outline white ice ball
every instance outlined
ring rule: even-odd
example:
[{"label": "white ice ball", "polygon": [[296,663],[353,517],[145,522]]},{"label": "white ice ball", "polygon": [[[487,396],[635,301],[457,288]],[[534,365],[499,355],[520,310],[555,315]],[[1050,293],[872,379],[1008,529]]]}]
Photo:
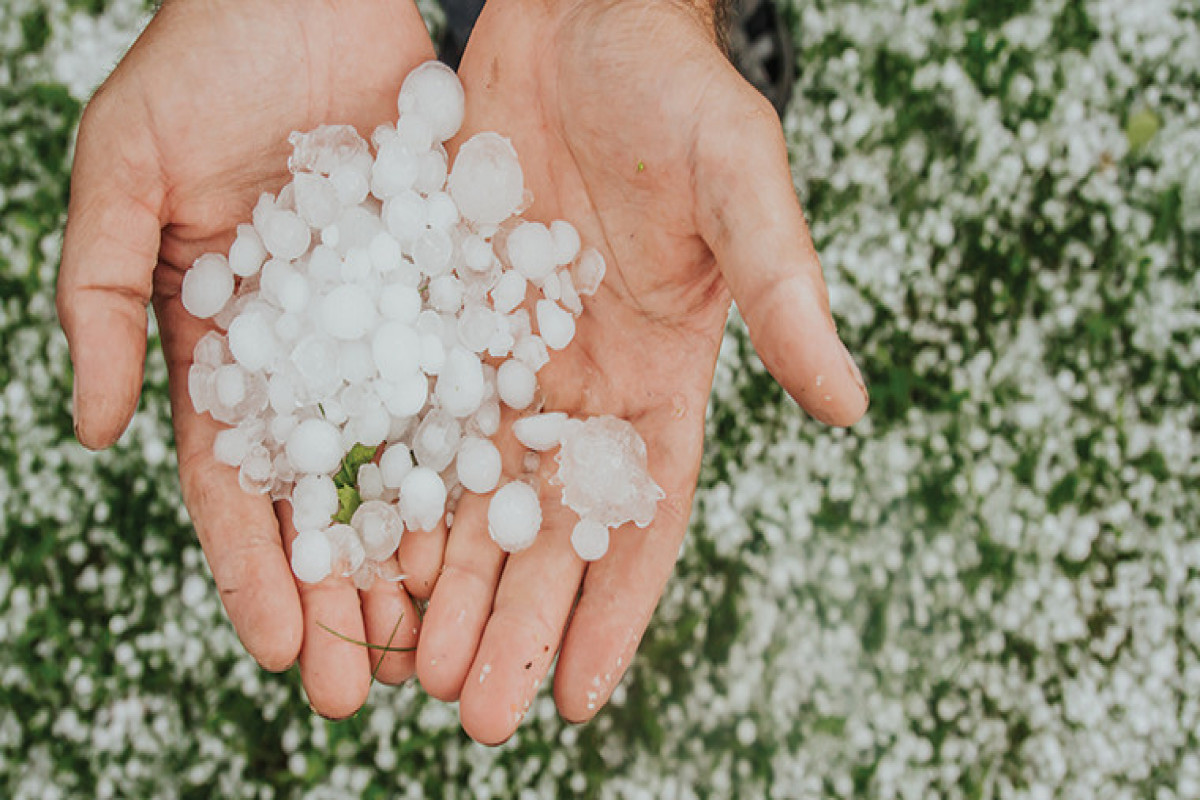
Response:
[{"label": "white ice ball", "polygon": [[478,408],[483,399],[485,385],[481,362],[477,356],[465,348],[457,346],[450,350],[440,371],[435,389],[435,393],[443,408],[453,416],[461,418],[473,414]]},{"label": "white ice ball", "polygon": [[332,549],[324,533],[318,530],[309,530],[299,533],[292,543],[291,565],[294,573],[298,579],[306,583],[318,583],[330,574],[332,561]]},{"label": "white ice ball", "polygon": [[293,510],[293,523],[297,529],[316,528],[328,524],[333,515],[337,513],[339,502],[336,485],[330,476],[322,474],[309,474],[299,479],[293,488],[291,498]]},{"label": "white ice ball", "polygon": [[434,136],[440,141],[445,141],[453,137],[462,124],[465,98],[463,87],[454,70],[441,62],[430,60],[411,71],[402,84],[397,103],[401,116],[411,113],[417,113],[426,119]]},{"label": "white ice ball", "polygon": [[513,481],[503,486],[493,495],[488,508],[488,530],[491,537],[502,550],[513,553],[526,549],[533,543],[541,527],[542,513],[537,493],[530,484],[521,481]]},{"label": "white ice ball", "polygon": [[379,467],[384,486],[395,489],[400,487],[404,479],[413,468],[411,452],[403,442],[396,442],[386,448],[379,462]]},{"label": "white ice ball", "polygon": [[555,267],[555,243],[550,231],[545,225],[537,222],[522,222],[509,234],[506,244],[508,257],[514,269],[536,284],[540,283],[552,273]]},{"label": "white ice ball", "polygon": [[399,515],[392,504],[377,500],[368,500],[360,505],[352,516],[351,525],[359,535],[367,557],[375,561],[380,561],[387,558],[395,552],[400,543],[404,529]]},{"label": "white ice ball", "polygon": [[587,519],[581,519],[575,526],[571,535],[571,544],[580,558],[585,561],[594,561],[604,556],[609,546],[609,529],[601,523]]},{"label": "white ice ball", "polygon": [[286,451],[289,461],[298,472],[309,473],[332,473],[339,467],[343,454],[340,437],[337,427],[321,419],[308,419],[298,424],[288,437],[286,444]]},{"label": "white ice ball", "polygon": [[536,305],[536,312],[539,334],[548,348],[556,350],[560,350],[566,347],[574,337],[576,328],[574,316],[553,301],[543,299],[538,301]]},{"label": "white ice ball", "polygon": [[569,264],[579,252],[581,245],[581,240],[578,231],[571,223],[564,220],[557,220],[552,222],[549,228],[553,240],[555,261],[557,265],[561,266]]},{"label": "white ice ball", "polygon": [[212,317],[222,309],[233,293],[234,287],[234,277],[226,258],[218,254],[209,254],[201,255],[185,274],[181,285],[181,300],[184,307],[191,315],[201,319]]},{"label": "white ice ball", "polygon": [[497,371],[497,391],[501,400],[510,407],[516,410],[522,410],[528,407],[533,401],[537,387],[537,381],[535,373],[524,363],[515,359],[508,359],[501,364]]},{"label": "white ice ball", "polygon": [[404,478],[400,487],[399,505],[405,526],[411,530],[432,530],[442,518],[445,511],[446,489],[441,477],[431,469],[424,467],[414,467]]},{"label": "white ice ball", "polygon": [[448,189],[464,218],[479,224],[498,224],[515,212],[522,202],[524,193],[523,175],[516,152],[509,140],[493,132],[483,132],[475,135],[460,147],[449,176]]},{"label": "white ice ball", "polygon": [[243,313],[233,319],[229,326],[228,333],[229,347],[236,361],[248,370],[253,371],[263,370],[278,356],[280,348],[274,332],[274,326],[262,313]]},{"label": "white ice ball", "polygon": [[358,339],[374,326],[376,314],[375,301],[366,288],[357,284],[343,284],[336,287],[322,298],[319,315],[321,327],[332,337],[343,340]]},{"label": "white ice ball", "polygon": [[527,448],[537,451],[546,451],[558,447],[568,419],[567,413],[559,412],[549,412],[520,418],[513,423],[513,434]]},{"label": "white ice ball", "polygon": [[257,272],[261,267],[267,256],[267,251],[259,235],[253,226],[249,224],[239,224],[237,230],[237,236],[230,249],[228,261],[232,271],[236,276],[247,277]]},{"label": "white ice ball", "polygon": [[459,448],[456,465],[459,481],[467,490],[479,494],[487,493],[495,488],[501,475],[502,463],[499,451],[490,440],[478,437],[465,437]]}]

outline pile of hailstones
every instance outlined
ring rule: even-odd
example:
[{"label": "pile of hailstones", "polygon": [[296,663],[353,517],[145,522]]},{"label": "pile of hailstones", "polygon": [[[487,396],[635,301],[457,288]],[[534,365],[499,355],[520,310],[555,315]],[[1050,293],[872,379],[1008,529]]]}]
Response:
[{"label": "pile of hailstones", "polygon": [[[359,588],[404,577],[395,555],[404,531],[427,531],[451,519],[463,491],[492,495],[487,514],[490,537],[507,552],[530,547],[542,524],[535,474],[541,453],[559,448],[556,482],[562,486],[562,502],[581,517],[570,538],[581,559],[596,560],[608,550],[609,529],[631,521],[646,528],[663,493],[647,473],[645,444],[629,423],[609,416],[570,420],[563,412],[540,413],[536,373],[573,339],[582,297],[596,292],[606,271],[603,257],[593,249],[582,250],[578,231],[565,220],[546,225],[518,217],[527,200],[520,163],[509,141],[496,133],[480,133],[463,144],[450,171],[444,144],[462,125],[464,89],[451,69],[431,61],[412,72],[400,90],[398,122],[374,130],[374,152],[350,126],[325,126],[291,137],[293,179],[277,196],[263,195],[252,212],[252,224],[241,224],[228,254],[203,254],[183,278],[184,308],[228,333],[209,332],[196,344],[188,390],[196,410],[230,426],[217,433],[214,458],[237,469],[243,490],[291,500],[296,530],[291,566],[299,579],[316,583],[332,573],[349,576]],[[500,402],[525,413],[512,426],[516,438],[527,447],[520,478],[502,484],[501,454],[491,440],[500,426]],[[336,482],[356,447],[372,448],[374,457],[357,468],[353,514],[345,525],[345,499]]]}]

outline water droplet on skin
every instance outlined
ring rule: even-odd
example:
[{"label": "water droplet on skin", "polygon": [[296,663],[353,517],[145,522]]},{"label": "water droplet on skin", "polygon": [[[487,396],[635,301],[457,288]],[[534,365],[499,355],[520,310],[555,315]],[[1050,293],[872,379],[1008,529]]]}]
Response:
[{"label": "water droplet on skin", "polygon": [[825,377],[824,375],[817,375],[815,381],[815,386],[819,388],[824,383]]}]

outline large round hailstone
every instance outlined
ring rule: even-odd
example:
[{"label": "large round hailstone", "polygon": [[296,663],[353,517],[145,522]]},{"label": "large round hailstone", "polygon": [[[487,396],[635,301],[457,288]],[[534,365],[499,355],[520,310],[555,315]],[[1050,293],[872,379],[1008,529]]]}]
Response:
[{"label": "large round hailstone", "polygon": [[536,305],[536,313],[539,334],[549,349],[560,350],[566,347],[574,337],[576,330],[574,317],[554,301],[544,299],[538,301]]},{"label": "large round hailstone", "polygon": [[447,494],[445,485],[438,473],[426,467],[419,466],[411,469],[401,482],[400,489],[399,504],[404,524],[410,530],[434,530],[444,513]]},{"label": "large round hailstone", "polygon": [[458,478],[463,487],[472,492],[479,494],[485,494],[495,488],[501,475],[502,463],[499,451],[490,440],[478,437],[466,437],[462,442],[459,448],[456,462]]},{"label": "large round hailstone", "polygon": [[380,460],[379,466],[384,487],[397,489],[401,486],[404,479],[413,467],[411,451],[407,445],[402,442],[396,442],[387,446]]},{"label": "large round hailstone", "polygon": [[462,346],[451,349],[440,372],[435,389],[435,393],[442,406],[449,414],[460,418],[469,416],[479,408],[484,396],[485,383],[480,359]]},{"label": "large round hailstone", "polygon": [[212,317],[221,310],[232,295],[234,288],[234,277],[226,257],[211,253],[200,256],[185,274],[181,285],[181,301],[186,310],[193,316],[201,319]]},{"label": "large round hailstone", "polygon": [[377,328],[372,336],[371,351],[376,368],[385,380],[400,382],[417,373],[420,366],[420,338],[414,328],[400,321],[393,320],[384,323]]},{"label": "large round hailstone", "polygon": [[464,90],[454,71],[442,62],[430,60],[417,67],[404,80],[397,101],[398,110],[401,116],[412,113],[418,114],[428,121],[433,136],[440,141],[450,140],[459,129],[463,120],[465,100]]},{"label": "large round hailstone", "polygon": [[308,419],[298,424],[289,435],[285,447],[287,457],[294,469],[301,473],[333,473],[338,467],[344,453],[339,432],[335,426],[321,419]]},{"label": "large round hailstone", "polygon": [[574,528],[571,537],[571,543],[578,556],[585,561],[594,561],[604,556],[609,546],[609,529],[600,523],[590,519],[581,519]]},{"label": "large round hailstone", "polygon": [[463,217],[477,224],[499,224],[516,211],[523,199],[524,190],[523,175],[516,152],[509,140],[493,132],[483,132],[475,135],[460,147],[448,180],[448,191],[456,202]]},{"label": "large round hailstone", "polygon": [[507,254],[514,269],[532,282],[539,283],[554,271],[556,264],[556,252],[554,239],[549,228],[539,222],[522,222],[513,229],[506,241]]},{"label": "large round hailstone", "polygon": [[291,566],[296,577],[306,583],[318,583],[330,574],[332,562],[332,548],[323,532],[315,530],[300,532],[292,544]]},{"label": "large round hailstone", "polygon": [[393,505],[379,500],[368,500],[360,505],[353,515],[350,523],[361,539],[366,556],[375,561],[380,561],[392,555],[399,546],[403,532],[403,524]]},{"label": "large round hailstone", "polygon": [[488,530],[491,537],[502,550],[513,553],[526,549],[533,543],[541,527],[542,513],[537,494],[531,485],[522,481],[513,481],[500,488],[493,496],[488,506]]},{"label": "large round hailstone", "polygon": [[273,326],[262,313],[243,313],[233,319],[228,328],[228,343],[231,352],[236,361],[246,369],[251,371],[264,370],[278,354],[278,345]]}]

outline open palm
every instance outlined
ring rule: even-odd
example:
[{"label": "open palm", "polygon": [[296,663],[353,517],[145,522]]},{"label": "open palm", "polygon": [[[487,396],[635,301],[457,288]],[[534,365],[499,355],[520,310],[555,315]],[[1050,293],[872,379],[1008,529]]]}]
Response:
[{"label": "open palm", "polygon": [[[462,724],[475,739],[492,744],[511,736],[557,653],[555,695],[561,714],[571,720],[588,719],[602,706],[629,664],[674,564],[686,528],[700,462],[706,401],[731,296],[736,299],[764,363],[799,403],[822,421],[844,425],[860,418],[868,401],[856,368],[835,334],[820,269],[793,190],[780,125],[770,105],[736,74],[714,43],[712,20],[682,4],[656,2],[547,4],[536,0],[490,0],[474,30],[459,71],[468,99],[461,141],[480,130],[494,130],[512,138],[535,200],[524,216],[538,220],[567,219],[606,257],[610,271],[579,319],[577,337],[539,374],[546,408],[579,416],[614,414],[631,420],[648,444],[650,472],[666,492],[653,524],[645,532],[629,525],[615,532],[605,558],[585,566],[568,542],[576,518],[558,503],[553,456],[543,456],[540,471],[545,523],[533,548],[507,557],[487,538],[486,498],[468,496],[459,504],[416,654],[418,675],[428,691],[446,700],[461,699]],[[522,447],[502,433],[509,477],[521,473]]]},{"label": "open palm", "polygon": [[[335,718],[354,712],[366,697],[372,665],[367,652],[320,629],[321,624],[355,638],[383,644],[405,615],[393,644],[411,645],[418,632],[410,598],[396,584],[385,584],[360,595],[345,581],[298,587],[289,568],[286,546],[294,535],[287,507],[241,492],[235,471],[214,461],[211,445],[220,425],[194,412],[187,394],[187,370],[194,345],[210,326],[189,316],[178,299],[182,274],[201,253],[227,248],[261,192],[278,190],[287,180],[288,134],[324,123],[349,123],[368,135],[377,124],[396,119],[396,94],[406,73],[433,55],[424,24],[412,4],[388,1],[267,0],[208,2],[168,1],[87,108],[79,134],[57,300],[76,372],[75,409],[77,435],[88,447],[106,447],[120,435],[135,410],[142,379],[148,302],[154,301],[170,375],[171,397],[184,497],[227,610],[246,648],[267,668],[284,669],[299,656],[303,681],[315,710]],[[378,677],[395,683],[413,672],[412,656],[388,655]]]}]

